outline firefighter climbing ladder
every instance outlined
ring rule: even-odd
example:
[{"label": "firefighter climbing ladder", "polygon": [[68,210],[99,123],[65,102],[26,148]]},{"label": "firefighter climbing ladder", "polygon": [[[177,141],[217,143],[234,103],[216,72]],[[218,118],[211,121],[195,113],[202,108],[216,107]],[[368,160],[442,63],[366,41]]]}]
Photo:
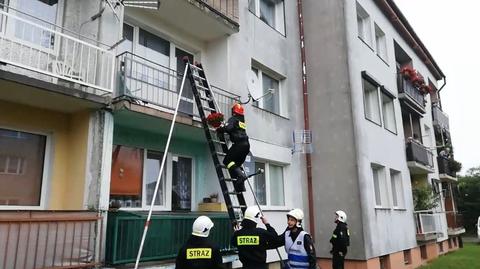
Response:
[{"label": "firefighter climbing ladder", "polygon": [[187,63],[188,67],[186,70],[188,78],[192,87],[193,94],[198,110],[200,116],[211,155],[213,161],[220,185],[227,209],[229,216],[233,226],[237,225],[242,219],[245,210],[247,206],[242,192],[237,192],[233,187],[233,179],[229,176],[228,171],[219,159],[225,156],[228,150],[227,143],[223,133],[218,133],[212,128],[208,126],[206,118],[206,112],[215,113],[220,111],[201,64],[196,64]]}]

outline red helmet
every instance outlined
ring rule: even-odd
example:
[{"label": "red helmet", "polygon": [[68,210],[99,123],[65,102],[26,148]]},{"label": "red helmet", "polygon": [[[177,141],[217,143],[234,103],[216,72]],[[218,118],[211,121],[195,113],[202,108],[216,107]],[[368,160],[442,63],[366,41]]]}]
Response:
[{"label": "red helmet", "polygon": [[237,103],[233,105],[232,110],[232,112],[233,114],[242,115],[243,117],[244,113],[244,109],[242,105],[238,103]]}]

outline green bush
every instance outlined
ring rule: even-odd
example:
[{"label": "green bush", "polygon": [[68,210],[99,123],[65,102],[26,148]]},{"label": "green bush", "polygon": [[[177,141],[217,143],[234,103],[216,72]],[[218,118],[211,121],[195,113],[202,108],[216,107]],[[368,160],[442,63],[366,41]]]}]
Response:
[{"label": "green bush", "polygon": [[413,189],[413,196],[414,206],[416,211],[425,210],[429,210],[434,208],[438,206],[439,200],[439,196],[433,192],[432,187],[429,185],[422,185]]}]

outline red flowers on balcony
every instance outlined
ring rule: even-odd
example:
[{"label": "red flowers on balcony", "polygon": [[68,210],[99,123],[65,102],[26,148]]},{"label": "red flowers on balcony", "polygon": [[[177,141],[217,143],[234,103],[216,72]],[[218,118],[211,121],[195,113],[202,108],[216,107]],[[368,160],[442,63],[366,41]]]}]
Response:
[{"label": "red flowers on balcony", "polygon": [[406,79],[412,83],[422,94],[427,94],[432,93],[432,87],[429,85],[425,83],[425,80],[421,74],[416,71],[416,70],[409,66],[404,66],[400,71],[399,73]]},{"label": "red flowers on balcony", "polygon": [[224,120],[224,116],[222,113],[218,113],[214,112],[216,113],[212,113],[207,116],[207,123],[212,126],[212,127],[217,128],[221,125]]}]

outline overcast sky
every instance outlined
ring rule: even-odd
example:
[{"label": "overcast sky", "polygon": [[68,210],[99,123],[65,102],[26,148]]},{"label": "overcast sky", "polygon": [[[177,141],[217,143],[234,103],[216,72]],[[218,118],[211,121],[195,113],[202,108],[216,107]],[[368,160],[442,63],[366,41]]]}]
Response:
[{"label": "overcast sky", "polygon": [[480,74],[480,0],[394,0],[447,77],[447,84],[441,92],[443,110],[449,115],[451,132],[455,158],[463,164],[463,173],[469,168],[480,165],[480,87],[478,81]]}]

